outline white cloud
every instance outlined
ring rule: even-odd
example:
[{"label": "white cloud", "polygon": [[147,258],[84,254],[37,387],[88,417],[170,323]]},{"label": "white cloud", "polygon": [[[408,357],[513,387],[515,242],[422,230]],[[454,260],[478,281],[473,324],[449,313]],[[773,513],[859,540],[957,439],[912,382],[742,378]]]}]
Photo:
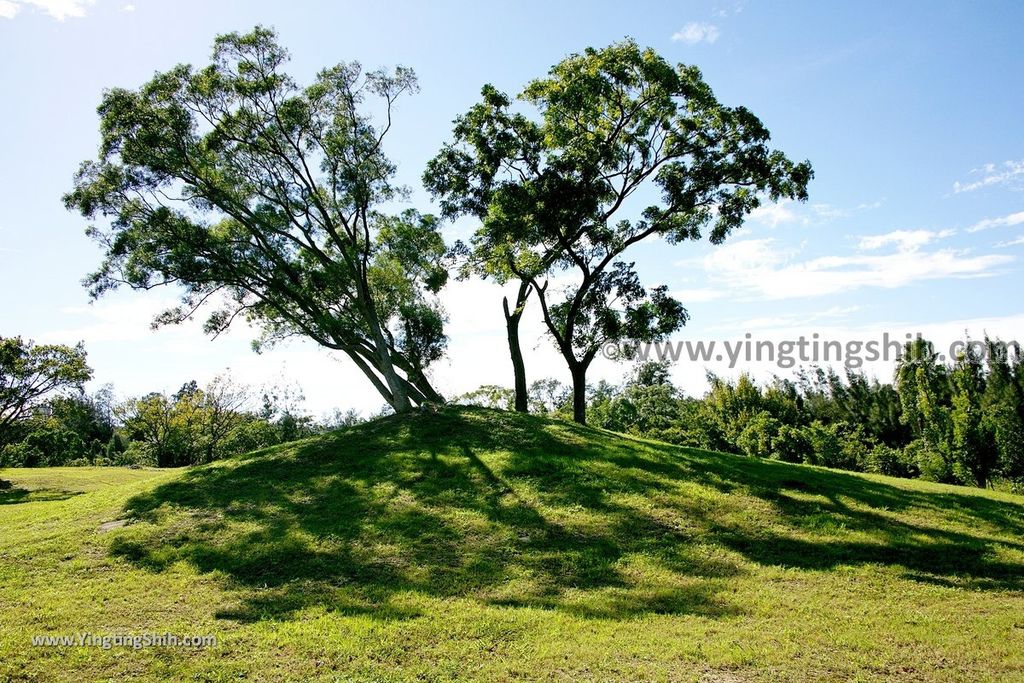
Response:
[{"label": "white cloud", "polygon": [[1024,211],[1020,211],[1003,217],[982,220],[968,228],[968,232],[976,232],[996,227],[1001,227],[1012,226],[1024,223]]},{"label": "white cloud", "polygon": [[671,296],[678,300],[685,306],[695,303],[702,303],[722,299],[729,293],[720,289],[702,288],[692,288],[672,291]]},{"label": "white cloud", "polygon": [[905,250],[889,254],[864,254],[820,257],[802,261],[795,260],[797,252],[777,249],[773,239],[749,239],[730,243],[715,250],[704,259],[704,268],[708,278],[732,297],[741,297],[751,300],[776,300],[827,295],[867,287],[896,288],[922,281],[951,278],[976,278],[994,275],[997,268],[1014,260],[1012,256],[995,254],[972,256],[963,250],[945,249],[933,251]]},{"label": "white cloud", "polygon": [[888,245],[893,245],[901,252],[915,251],[933,241],[946,238],[955,234],[954,230],[931,231],[925,230],[899,230],[883,234],[861,236],[858,249],[865,250],[876,250]]},{"label": "white cloud", "polygon": [[811,209],[817,217],[825,221],[829,221],[847,217],[852,212],[826,203],[817,203],[810,206]]},{"label": "white cloud", "polygon": [[[112,342],[120,343],[137,342],[154,338],[154,332],[150,327],[157,313],[180,304],[176,299],[165,294],[131,296],[126,293],[120,296],[106,298],[90,305],[65,308],[61,310],[62,317],[72,321],[70,326],[48,332],[41,341],[69,343],[82,341],[87,345]],[[161,339],[181,339],[197,333],[201,336],[201,322],[190,321],[178,326],[169,326],[160,331]]]},{"label": "white cloud", "polygon": [[811,204],[809,207],[817,219],[826,222],[849,217],[862,212],[880,208],[882,204],[881,200],[869,203],[862,203],[852,208],[845,208],[839,207],[826,203],[819,203]]},{"label": "white cloud", "polygon": [[774,228],[784,224],[797,223],[803,225],[820,224],[851,217],[862,212],[881,207],[881,202],[863,203],[851,208],[846,208],[826,203],[813,203],[806,206],[792,200],[784,199],[776,203],[763,204],[749,213],[749,217],[751,221],[767,225]]},{"label": "white cloud", "polygon": [[792,313],[746,319],[738,323],[734,320],[726,323],[709,327],[707,331],[738,330],[746,331],[784,327],[795,328],[825,321],[835,321],[847,319],[851,314],[862,310],[861,306],[854,305],[852,306],[833,306],[824,310],[810,313]]},{"label": "white cloud", "polygon": [[1002,241],[994,245],[998,248],[1003,248],[1020,245],[1024,245],[1024,234],[1015,239],[1007,241]]},{"label": "white cloud", "polygon": [[133,4],[127,4],[122,7],[122,12],[133,12],[136,10],[136,6]]},{"label": "white cloud", "polygon": [[744,8],[744,2],[736,2],[724,7],[719,7],[714,10],[713,14],[716,18],[720,18],[724,19],[741,13]]},{"label": "white cloud", "polygon": [[989,187],[1005,185],[1015,186],[1019,183],[1024,185],[1024,160],[1016,161],[1009,160],[997,165],[992,163],[987,164],[981,168],[972,170],[971,175],[979,179],[961,183],[957,180],[952,187],[955,193],[967,192]]},{"label": "white cloud", "polygon": [[76,18],[85,16],[87,7],[95,4],[95,0],[0,0],[0,18],[13,19],[23,6],[31,6],[43,11],[51,17],[59,21],[63,21],[69,17]]},{"label": "white cloud", "polygon": [[712,43],[716,42],[720,34],[719,30],[715,25],[702,22],[689,22],[678,31],[672,35],[672,40],[676,42],[684,42],[688,44],[695,44],[703,42]]},{"label": "white cloud", "polygon": [[798,215],[790,208],[793,202],[787,201],[782,202],[762,205],[751,211],[749,215],[749,219],[756,222],[768,225],[773,228],[782,224],[795,222],[799,220]]}]

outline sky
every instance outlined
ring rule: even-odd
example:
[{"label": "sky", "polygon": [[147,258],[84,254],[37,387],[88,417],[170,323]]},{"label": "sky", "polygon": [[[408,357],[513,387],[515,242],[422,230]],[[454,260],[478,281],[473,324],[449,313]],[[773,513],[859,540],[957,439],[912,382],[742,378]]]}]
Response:
[{"label": "sky", "polygon": [[[96,107],[105,88],[137,86],[178,63],[206,64],[215,35],[271,25],[292,54],[289,72],[306,83],[321,67],[357,60],[369,67],[404,65],[416,70],[422,91],[401,103],[386,148],[411,191],[410,205],[424,211],[436,210],[419,182],[426,163],[449,137],[452,120],[475,102],[485,82],[513,94],[568,54],[630,37],[672,61],[698,66],[722,103],[749,107],[771,131],[773,144],[795,160],[810,159],[815,171],[808,202],[762,206],[724,244],[648,242],[631,252],[645,285],[665,284],[688,309],[692,319],[672,340],[727,343],[811,339],[862,342],[924,334],[942,351],[966,335],[1024,341],[1021,268],[1024,251],[1024,42],[1024,3],[616,2],[211,2],[136,0],[0,0],[0,334],[50,343],[84,342],[98,385],[112,383],[120,396],[170,390],[226,372],[253,387],[280,383],[300,388],[313,415],[349,408],[372,414],[384,404],[363,376],[337,354],[300,340],[258,355],[249,348],[256,331],[241,326],[212,341],[194,324],[152,331],[149,320],[175,300],[175,291],[117,292],[91,303],[80,281],[99,264],[102,251],[85,236],[85,222],[60,203],[80,162],[95,156],[99,139]],[[441,392],[451,397],[486,383],[511,384],[500,302],[503,291],[494,284],[470,281],[451,284],[442,297],[448,314],[449,354],[431,372]],[[705,391],[707,371],[730,377],[747,370],[761,379],[792,373],[763,358],[679,361],[672,370],[677,383],[692,396]],[[528,378],[569,378],[552,348],[534,305],[524,318]],[[600,359],[590,378],[620,381],[630,364]],[[866,363],[862,369],[886,382],[892,378],[892,359]],[[444,228],[448,239],[465,237],[474,226],[463,221]]]}]

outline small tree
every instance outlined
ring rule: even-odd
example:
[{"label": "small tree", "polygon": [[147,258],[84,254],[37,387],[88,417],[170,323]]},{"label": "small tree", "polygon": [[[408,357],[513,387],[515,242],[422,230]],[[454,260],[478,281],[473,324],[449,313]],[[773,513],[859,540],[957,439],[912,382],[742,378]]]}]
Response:
[{"label": "small tree", "polygon": [[92,371],[86,363],[86,352],[81,344],[71,347],[63,345],[37,345],[31,340],[26,342],[20,337],[0,338],[0,444],[10,440],[13,435],[13,426],[27,417],[49,396],[65,392],[82,392],[85,383],[92,378]]},{"label": "small tree", "polygon": [[987,374],[984,392],[980,399],[980,407],[982,427],[994,440],[997,456],[996,468],[1001,476],[1018,483],[1024,481],[1024,375],[1020,347],[1013,347],[1014,353],[1011,358],[1009,346],[986,338],[986,353]]},{"label": "small tree", "polygon": [[896,387],[900,400],[903,421],[908,425],[914,437],[926,444],[926,451],[933,454],[945,451],[950,431],[949,416],[950,394],[949,369],[940,362],[932,344],[924,339],[919,338],[906,343],[903,353],[897,363],[896,374]]},{"label": "small tree", "polygon": [[950,418],[952,442],[951,446],[957,478],[964,482],[972,482],[982,488],[986,487],[997,464],[998,454],[993,431],[983,418],[982,400],[986,383],[982,361],[972,346],[968,345],[966,350],[957,358],[950,374],[951,386],[951,405]]}]

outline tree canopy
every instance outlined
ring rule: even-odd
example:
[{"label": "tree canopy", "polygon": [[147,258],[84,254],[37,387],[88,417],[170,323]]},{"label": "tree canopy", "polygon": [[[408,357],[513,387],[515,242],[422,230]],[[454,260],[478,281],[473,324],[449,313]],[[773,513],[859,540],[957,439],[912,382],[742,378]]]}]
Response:
[{"label": "tree canopy", "polygon": [[85,383],[92,378],[92,371],[86,361],[86,353],[82,345],[71,346],[51,344],[36,344],[18,337],[0,338],[0,446],[4,443],[14,424],[30,415],[40,402],[49,396],[62,392],[81,391]]},{"label": "tree canopy", "polygon": [[106,251],[102,264],[86,281],[94,297],[123,284],[137,290],[172,284],[182,289],[181,305],[160,315],[154,324],[178,324],[209,304],[205,327],[213,335],[226,330],[240,315],[263,329],[256,346],[298,335],[347,354],[397,412],[415,404],[441,400],[425,375],[428,367],[445,349],[444,314],[435,296],[447,280],[444,245],[435,218],[411,210],[388,216],[381,207],[403,199],[407,192],[393,182],[395,167],[382,150],[399,99],[418,90],[415,75],[409,68],[368,71],[355,61],[323,69],[311,84],[302,88],[282,70],[290,57],[271,30],[259,27],[250,33],[222,35],[215,40],[212,63],[202,68],[180,65],[155,77],[136,90],[116,88],[106,92],[98,109],[102,141],[98,158],[82,164],[64,204],[94,222],[88,231]]},{"label": "tree canopy", "polygon": [[721,242],[765,199],[805,199],[812,172],[809,163],[793,163],[782,152],[769,148],[769,130],[748,109],[720,104],[696,67],[671,64],[654,52],[628,40],[600,49],[589,48],[554,65],[547,76],[530,82],[517,98],[534,109],[535,116],[524,115],[511,97],[486,84],[480,101],[454,123],[453,138],[429,164],[424,180],[447,216],[471,215],[482,221],[469,249],[472,265],[480,273],[502,281],[518,279],[536,293],[546,326],[574,379],[574,419],[585,421],[586,371],[603,345],[628,341],[654,341],[678,329],[687,319],[686,311],[663,286],[646,289],[632,263],[622,256],[632,246],[655,235],[671,243],[700,239],[706,228],[713,243]]}]

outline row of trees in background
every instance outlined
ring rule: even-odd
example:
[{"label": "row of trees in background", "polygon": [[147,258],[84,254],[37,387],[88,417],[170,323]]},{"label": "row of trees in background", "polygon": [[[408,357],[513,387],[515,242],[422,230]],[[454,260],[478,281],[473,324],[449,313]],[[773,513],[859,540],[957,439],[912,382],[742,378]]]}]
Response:
[{"label": "row of trees in background", "polygon": [[[621,386],[602,382],[587,391],[589,413],[595,426],[679,444],[794,462],[985,487],[998,479],[1024,486],[1024,359],[1018,347],[997,342],[967,343],[955,361],[944,363],[928,341],[918,339],[906,345],[892,384],[870,379],[863,373],[849,370],[842,376],[831,369],[800,370],[795,379],[778,378],[762,387],[745,374],[733,381],[710,375],[710,390],[701,398],[688,397],[672,383],[668,363],[642,362]],[[88,396],[83,387],[92,376],[83,346],[41,345],[15,337],[0,339],[0,466],[51,466],[85,464],[180,466],[202,463],[361,422],[354,410],[317,421],[300,411],[301,394],[287,388],[254,391],[221,375],[202,387],[192,380],[171,395],[157,392],[118,401],[109,385]],[[542,379],[526,387],[527,407],[531,412],[573,418],[574,389],[554,379]],[[516,407],[517,391],[499,386],[483,386],[455,401],[507,409]]]},{"label": "row of trees in background", "polygon": [[[604,428],[688,446],[817,465],[985,487],[997,479],[1024,486],[1024,362],[1018,349],[992,341],[970,344],[953,363],[942,363],[929,342],[919,339],[907,344],[892,384],[870,379],[862,372],[848,371],[842,376],[830,368],[801,371],[795,379],[779,379],[761,386],[744,373],[736,381],[710,376],[711,389],[701,398],[686,397],[671,381],[668,364],[656,362],[641,363],[627,381],[618,386],[602,382],[588,390],[590,423]],[[571,417],[570,390],[555,380],[536,381],[529,389],[530,410]],[[458,398],[461,402],[507,408],[513,403],[512,391],[489,385]]]},{"label": "row of trees in background", "polygon": [[82,346],[39,345],[16,338],[0,338],[0,466],[126,465],[171,467],[197,464],[301,438],[323,431],[357,422],[361,419],[353,410],[316,421],[301,412],[301,395],[285,387],[254,391],[222,375],[201,387],[194,381],[187,382],[175,394],[153,393],[118,401],[109,384],[91,395],[84,393],[84,383],[93,377]]}]

